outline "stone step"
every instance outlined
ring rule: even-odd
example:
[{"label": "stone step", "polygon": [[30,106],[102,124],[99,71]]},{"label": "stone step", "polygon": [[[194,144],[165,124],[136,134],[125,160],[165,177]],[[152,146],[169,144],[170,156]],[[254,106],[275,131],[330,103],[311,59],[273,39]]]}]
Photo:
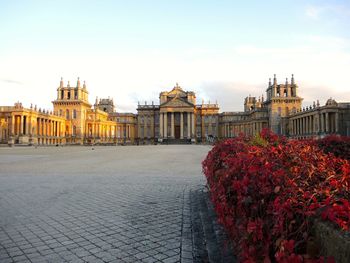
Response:
[{"label": "stone step", "polygon": [[207,192],[204,188],[199,190],[191,191],[191,220],[193,231],[192,229],[193,237],[193,254],[195,263],[203,262],[218,263],[237,262],[233,252],[232,247],[222,227],[217,222],[216,215]]}]

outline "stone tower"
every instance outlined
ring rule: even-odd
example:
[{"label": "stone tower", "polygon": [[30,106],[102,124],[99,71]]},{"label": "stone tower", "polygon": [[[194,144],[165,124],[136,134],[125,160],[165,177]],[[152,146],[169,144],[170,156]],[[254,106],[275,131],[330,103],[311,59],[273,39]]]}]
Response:
[{"label": "stone tower", "polygon": [[77,80],[76,86],[70,86],[69,80],[66,86],[64,86],[63,79],[61,78],[60,84],[57,90],[57,98],[52,102],[54,110],[57,114],[66,118],[66,133],[67,143],[76,144],[83,144],[83,140],[85,131],[85,122],[87,114],[86,115],[87,110],[91,109],[91,105],[88,101],[88,90],[87,92],[85,81],[81,87],[80,79]]},{"label": "stone tower", "polygon": [[110,99],[109,97],[106,99],[100,99],[100,100],[97,105],[98,109],[100,109],[100,110],[108,113],[112,113],[115,112],[115,108],[114,104],[113,99]]},{"label": "stone tower", "polygon": [[301,108],[301,104],[303,99],[298,96],[298,87],[294,80],[294,76],[292,74],[291,83],[289,83],[287,78],[285,84],[277,84],[277,79],[275,74],[272,83],[270,78],[268,87],[266,91],[267,95],[267,98],[263,105],[268,109],[269,122],[269,126],[272,131],[278,134],[285,134],[284,128],[285,130],[283,119],[288,116],[291,112],[295,112]]}]

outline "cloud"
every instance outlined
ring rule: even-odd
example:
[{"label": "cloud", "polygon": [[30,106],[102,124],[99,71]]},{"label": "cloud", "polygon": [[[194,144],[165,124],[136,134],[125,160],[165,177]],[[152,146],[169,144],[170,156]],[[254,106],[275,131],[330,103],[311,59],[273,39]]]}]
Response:
[{"label": "cloud", "polygon": [[324,10],[325,9],[324,7],[314,6],[307,6],[305,10],[305,15],[310,18],[316,20],[318,20],[319,19],[321,14]]},{"label": "cloud", "polygon": [[[300,88],[299,92],[301,97],[305,97],[305,102],[319,99],[324,101],[331,96],[338,100],[345,100],[350,101],[350,95],[348,91],[348,70],[350,66],[350,40],[336,36],[314,35],[305,35],[296,39],[288,46],[264,47],[249,43],[218,50],[201,50],[197,53],[193,50],[158,50],[154,53],[149,50],[131,53],[119,52],[106,55],[81,55],[67,56],[36,54],[19,54],[2,56],[0,63],[0,91],[5,90],[0,98],[0,105],[10,105],[19,100],[25,105],[36,104],[40,107],[52,108],[51,101],[55,99],[60,77],[63,76],[65,84],[69,79],[72,85],[80,75],[82,81],[86,78],[90,102],[94,103],[96,95],[100,98],[113,97],[118,111],[136,112],[137,101],[159,104],[159,92],[172,89],[177,81],[183,89],[196,92],[198,104],[202,99],[213,102],[217,100],[222,111],[232,111],[243,110],[243,99],[250,94],[257,97],[265,93],[268,78],[277,73],[278,82],[282,82],[293,73]],[[10,84],[9,80],[24,84],[22,86],[14,85],[12,89],[5,89],[6,83]],[[318,86],[322,92],[316,92]],[[28,71],[28,67],[36,70]]]},{"label": "cloud", "polygon": [[197,94],[197,104],[201,103],[203,98],[205,103],[209,101],[212,103],[218,102],[221,111],[243,111],[244,107],[244,98],[250,95],[258,97],[265,94],[266,87],[262,85],[254,85],[246,83],[230,82],[207,82],[200,85],[199,90]]},{"label": "cloud", "polygon": [[309,18],[315,20],[320,20],[324,18],[325,16],[330,17],[334,17],[338,19],[344,19],[349,18],[350,14],[350,8],[344,5],[336,4],[326,4],[324,5],[310,5],[306,6],[305,11],[305,16]]},{"label": "cloud", "polygon": [[15,80],[11,79],[0,79],[0,81],[7,83],[21,85],[22,85],[24,84],[20,81]]}]

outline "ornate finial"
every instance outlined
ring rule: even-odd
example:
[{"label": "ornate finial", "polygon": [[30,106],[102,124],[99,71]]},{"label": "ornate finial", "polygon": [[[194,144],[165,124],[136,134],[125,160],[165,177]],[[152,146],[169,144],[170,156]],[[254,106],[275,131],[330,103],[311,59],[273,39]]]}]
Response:
[{"label": "ornate finial", "polygon": [[262,102],[264,102],[264,95],[262,93],[261,99],[262,97]]},{"label": "ornate finial", "polygon": [[86,89],[86,84],[85,79],[83,83],[83,88]]},{"label": "ornate finial", "polygon": [[63,77],[61,77],[60,84],[60,88],[63,88],[63,84],[64,86],[63,81]]},{"label": "ornate finial", "polygon": [[320,105],[319,100],[317,100],[317,102],[316,106],[319,107]]},{"label": "ornate finial", "polygon": [[67,87],[70,87],[70,81],[68,81]]},{"label": "ornate finial", "polygon": [[288,78],[286,78],[286,83],[285,83],[287,87],[288,83]]},{"label": "ornate finial", "polygon": [[78,76],[77,83],[77,87],[80,88],[80,78]]},{"label": "ornate finial", "polygon": [[34,108],[33,107],[33,104],[31,102],[30,109]]},{"label": "ornate finial", "polygon": [[292,74],[291,83],[293,86],[295,83],[294,78],[294,74]]},{"label": "ornate finial", "polygon": [[276,74],[274,74],[273,84],[276,85],[277,85],[277,81]]},{"label": "ornate finial", "polygon": [[269,78],[269,88],[271,85],[271,78]]}]

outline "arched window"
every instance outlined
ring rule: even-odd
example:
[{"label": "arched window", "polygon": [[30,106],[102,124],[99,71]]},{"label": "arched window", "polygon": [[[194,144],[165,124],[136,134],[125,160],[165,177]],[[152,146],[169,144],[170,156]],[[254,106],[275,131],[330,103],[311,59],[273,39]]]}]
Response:
[{"label": "arched window", "polygon": [[61,99],[64,99],[64,90],[61,90]]},{"label": "arched window", "polygon": [[73,128],[72,135],[75,136],[76,134],[76,126],[73,126]]},{"label": "arched window", "polygon": [[63,114],[63,110],[61,108],[59,111],[59,116],[62,116]]},{"label": "arched window", "polygon": [[70,110],[66,109],[66,119],[69,119],[70,117],[69,111]]},{"label": "arched window", "polygon": [[71,118],[76,119],[77,117],[77,112],[75,108],[73,111],[73,117]]},{"label": "arched window", "polygon": [[71,97],[70,91],[68,91],[67,95],[67,99],[70,99]]}]

